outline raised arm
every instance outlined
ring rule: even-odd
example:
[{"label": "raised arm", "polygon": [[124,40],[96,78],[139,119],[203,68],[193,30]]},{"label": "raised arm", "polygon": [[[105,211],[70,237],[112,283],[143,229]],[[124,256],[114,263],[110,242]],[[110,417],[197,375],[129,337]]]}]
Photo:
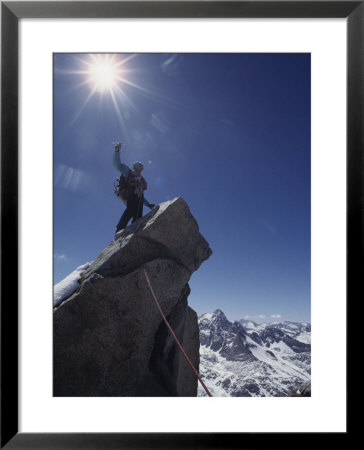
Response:
[{"label": "raised arm", "polygon": [[112,162],[114,167],[120,172],[122,176],[126,176],[128,174],[129,168],[126,164],[122,163],[120,159],[120,149],[118,150],[116,146],[113,156],[113,158]]}]

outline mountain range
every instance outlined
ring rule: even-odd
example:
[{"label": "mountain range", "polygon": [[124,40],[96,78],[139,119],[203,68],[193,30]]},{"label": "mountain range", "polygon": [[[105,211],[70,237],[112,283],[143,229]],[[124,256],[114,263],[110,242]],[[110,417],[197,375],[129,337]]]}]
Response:
[{"label": "mountain range", "polygon": [[[311,324],[286,321],[257,324],[250,320],[229,321],[222,310],[218,309],[211,313],[202,314],[198,319],[200,336],[200,373],[204,381],[214,396],[245,397],[288,396],[297,393],[300,386],[306,386],[310,384],[311,374]],[[198,396],[206,396],[205,391],[199,385]]]}]

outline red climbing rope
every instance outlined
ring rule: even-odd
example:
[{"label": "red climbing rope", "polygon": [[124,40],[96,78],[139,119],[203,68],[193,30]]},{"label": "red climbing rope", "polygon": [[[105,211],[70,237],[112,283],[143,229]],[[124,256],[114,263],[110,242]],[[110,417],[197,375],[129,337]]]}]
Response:
[{"label": "red climbing rope", "polygon": [[143,268],[146,279],[151,292],[157,306],[157,307],[161,314],[164,321],[181,351],[183,355],[195,374],[208,395],[208,396],[212,397],[212,395],[201,378],[198,372],[195,368],[185,352],[177,337],[174,332],[164,314],[157,299],[153,290],[147,273],[145,268]]},{"label": "red climbing rope", "polygon": [[[188,363],[204,389],[209,397],[212,397],[212,395],[201,378],[200,374],[198,372],[190,360],[178,339],[168,321],[164,314],[156,296],[151,285],[151,283],[146,270],[145,267],[143,269],[146,280],[154,300],[159,311],[166,325],[173,337],[175,341],[182,353]],[[139,214],[141,202],[143,196],[141,196],[139,202],[136,218],[137,221]]]}]

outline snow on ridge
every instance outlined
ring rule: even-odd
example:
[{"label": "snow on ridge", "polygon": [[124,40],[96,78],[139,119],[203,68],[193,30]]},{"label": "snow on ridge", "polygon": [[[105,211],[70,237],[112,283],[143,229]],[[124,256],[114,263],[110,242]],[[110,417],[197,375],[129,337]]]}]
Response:
[{"label": "snow on ridge", "polygon": [[79,286],[78,280],[83,272],[89,267],[92,261],[86,263],[79,266],[72,272],[62,280],[53,287],[53,297],[54,307],[58,306],[62,301],[73,293]]},{"label": "snow on ridge", "polygon": [[211,320],[213,316],[213,314],[211,313],[204,313],[206,314],[202,314],[201,317],[200,315],[198,319],[201,320]]},{"label": "snow on ridge", "polygon": [[247,319],[242,319],[235,321],[239,323],[245,328],[247,332],[251,332],[257,330],[259,326],[257,323],[251,320]]},{"label": "snow on ridge", "polygon": [[311,344],[311,332],[301,332],[299,335],[295,336],[295,339],[300,342],[307,344]]},{"label": "snow on ridge", "polygon": [[211,320],[215,317],[219,315],[224,315],[230,323],[239,322],[245,328],[249,331],[256,330],[261,330],[268,327],[281,327],[284,332],[294,334],[298,333],[302,327],[306,327],[311,324],[308,322],[299,322],[287,320],[276,321],[266,322],[257,323],[250,319],[229,320],[224,312],[220,309],[216,309],[211,313],[205,313],[201,314],[198,318],[200,320],[206,319],[207,320]]},{"label": "snow on ridge", "polygon": [[226,316],[224,312],[220,309],[216,309],[211,313],[206,313],[202,314],[198,317],[198,321],[212,321],[215,319],[217,319],[222,318],[227,320],[227,321],[232,323]]},{"label": "snow on ridge", "polygon": [[[284,374],[288,374],[292,377],[297,374],[305,379],[309,380],[310,376],[304,371],[293,364],[286,359],[282,358],[287,355],[291,355],[295,353],[285,344],[282,341],[278,343],[273,347],[268,348],[260,345],[247,336],[246,341],[250,346],[250,350],[256,359],[271,366],[277,373],[281,373],[281,377]],[[282,352],[282,356],[278,355]]]}]

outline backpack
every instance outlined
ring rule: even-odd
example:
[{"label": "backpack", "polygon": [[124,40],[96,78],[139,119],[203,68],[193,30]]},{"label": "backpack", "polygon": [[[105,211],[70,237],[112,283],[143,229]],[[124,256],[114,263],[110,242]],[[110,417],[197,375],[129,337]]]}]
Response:
[{"label": "backpack", "polygon": [[[129,169],[129,171],[127,175],[118,177],[114,182],[114,192],[117,197],[125,204],[127,203],[127,196],[129,185],[130,178],[131,178],[133,174],[132,170]],[[146,183],[143,177],[142,176],[142,180],[144,181],[145,187],[142,189],[146,189]]]},{"label": "backpack", "polygon": [[118,177],[114,182],[114,192],[117,197],[125,204],[127,203],[127,191],[128,183],[129,173],[128,173],[127,177],[123,176]]}]

